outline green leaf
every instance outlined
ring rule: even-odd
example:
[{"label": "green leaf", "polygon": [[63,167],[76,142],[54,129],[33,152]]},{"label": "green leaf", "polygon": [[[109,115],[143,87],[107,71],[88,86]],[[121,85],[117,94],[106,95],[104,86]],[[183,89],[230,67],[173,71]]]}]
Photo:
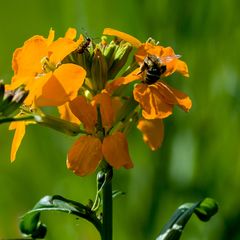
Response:
[{"label": "green leaf", "polygon": [[20,222],[20,226],[21,232],[27,235],[29,235],[33,238],[44,238],[46,234],[47,230],[46,226],[40,222],[40,213],[31,213],[25,220]]},{"label": "green leaf", "polygon": [[58,195],[53,196],[45,196],[35,205],[33,209],[28,212],[21,218],[20,225],[20,229],[22,233],[35,239],[40,237],[40,239],[44,238],[47,232],[47,229],[45,225],[40,222],[40,216],[41,212],[46,211],[58,211],[67,213],[72,214],[85,219],[92,223],[96,227],[98,231],[102,234],[102,225],[100,221],[97,217],[95,212],[91,211],[90,207],[85,206],[82,204],[62,197]]},{"label": "green leaf", "polygon": [[166,225],[164,226],[156,240],[179,240],[181,236],[183,229],[191,217],[194,212],[197,215],[200,220],[204,221],[208,221],[213,215],[217,213],[218,209],[218,206],[215,200],[210,198],[205,198],[204,200],[194,203],[187,203],[180,206],[174,213]]}]

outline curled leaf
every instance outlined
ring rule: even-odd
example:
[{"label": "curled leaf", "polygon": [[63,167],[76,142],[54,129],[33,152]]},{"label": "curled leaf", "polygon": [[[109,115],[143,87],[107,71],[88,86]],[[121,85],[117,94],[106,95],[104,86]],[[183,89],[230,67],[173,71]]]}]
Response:
[{"label": "curled leaf", "polygon": [[179,240],[181,236],[183,230],[185,226],[191,217],[194,212],[197,215],[200,220],[204,221],[208,221],[213,215],[217,213],[218,209],[218,206],[215,200],[210,198],[206,198],[202,200],[195,203],[187,203],[180,206],[174,213],[166,225],[164,226],[156,240]]},{"label": "curled leaf", "polygon": [[67,213],[72,214],[85,219],[92,223],[101,234],[102,232],[102,226],[100,221],[97,217],[95,212],[91,211],[89,207],[82,204],[65,198],[58,195],[52,196],[45,196],[35,205],[33,209],[29,211],[21,218],[20,225],[20,231],[24,234],[33,238],[33,239],[37,238],[41,239],[44,238],[47,232],[47,228],[40,220],[40,216],[41,212],[46,211],[58,211]]}]

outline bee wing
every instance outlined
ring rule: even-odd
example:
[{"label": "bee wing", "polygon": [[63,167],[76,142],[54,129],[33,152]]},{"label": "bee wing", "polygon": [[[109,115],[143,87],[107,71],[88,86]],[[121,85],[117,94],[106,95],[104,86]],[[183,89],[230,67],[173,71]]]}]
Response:
[{"label": "bee wing", "polygon": [[175,59],[177,59],[181,57],[181,55],[180,55],[176,54],[178,55],[164,56],[160,57],[160,62],[162,63],[166,63],[170,62]]}]

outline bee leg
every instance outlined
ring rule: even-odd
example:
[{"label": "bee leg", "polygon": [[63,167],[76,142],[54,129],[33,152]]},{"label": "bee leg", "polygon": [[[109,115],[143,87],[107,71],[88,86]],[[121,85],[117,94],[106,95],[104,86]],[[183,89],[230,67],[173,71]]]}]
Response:
[{"label": "bee leg", "polygon": [[140,67],[140,72],[136,74],[139,75],[145,71],[145,70],[149,68],[147,64],[144,62],[143,62]]}]

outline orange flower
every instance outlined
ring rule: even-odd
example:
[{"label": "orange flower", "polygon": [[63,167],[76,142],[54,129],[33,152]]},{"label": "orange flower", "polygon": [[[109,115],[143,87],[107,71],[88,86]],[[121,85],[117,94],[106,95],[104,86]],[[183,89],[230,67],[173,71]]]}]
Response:
[{"label": "orange flower", "polygon": [[31,38],[24,43],[23,47],[16,49],[13,56],[12,65],[14,72],[11,85],[14,88],[22,84],[26,85],[26,90],[30,90],[28,96],[25,101],[25,105],[30,105],[33,103],[37,106],[58,106],[63,104],[68,101],[72,100],[77,96],[78,90],[82,85],[86,74],[85,70],[81,67],[72,63],[62,63],[62,60],[68,55],[76,49],[83,40],[81,35],[78,41],[72,41],[76,36],[76,30],[70,28],[66,33],[64,38],[60,38],[53,42],[54,36],[54,31],[51,29],[47,39],[41,36],[35,36]]},{"label": "orange flower", "polygon": [[170,47],[163,47],[159,45],[154,45],[150,43],[143,43],[138,49],[135,55],[135,58],[137,62],[141,65],[146,57],[149,55],[154,55],[161,59],[163,59],[162,60],[166,66],[166,71],[162,74],[162,78],[170,75],[176,71],[177,72],[181,73],[184,77],[189,77],[188,68],[185,62],[181,61],[178,57],[170,59],[168,58],[176,56],[173,49]]},{"label": "orange flower", "polygon": [[[61,61],[69,54],[76,49],[83,40],[82,35],[75,43],[76,29],[70,28],[66,33],[64,38],[60,38],[54,41],[54,31],[50,30],[49,35],[47,39],[38,35],[31,38],[24,43],[23,47],[16,49],[13,55],[12,66],[14,73],[9,89],[14,89],[23,84],[27,87],[24,89],[29,90],[29,94],[24,103],[30,106],[33,104],[39,106],[59,106],[76,97],[79,89],[82,85],[86,74],[85,70],[80,66],[70,63],[66,63],[62,64]],[[30,122],[15,122],[10,125],[9,130],[15,130],[11,151],[11,161],[15,161],[16,153],[25,134],[26,125]],[[65,109],[65,116],[63,107],[60,107],[60,112],[66,119],[67,109]],[[71,117],[76,122],[80,122],[72,117],[73,116],[68,116],[69,119]]]},{"label": "orange flower", "polygon": [[143,118],[139,120],[137,127],[142,133],[144,142],[150,147],[150,149],[154,151],[160,147],[162,143],[164,135],[164,128],[162,119],[156,119],[148,120]]},{"label": "orange flower", "polygon": [[[67,167],[73,171],[77,175],[83,176],[94,172],[100,162],[103,158],[112,166],[117,169],[121,167],[130,168],[133,166],[129,154],[127,140],[122,132],[116,132],[110,135],[108,133],[112,126],[114,118],[114,112],[112,108],[112,101],[110,97],[107,93],[100,93],[94,97],[90,104],[85,97],[79,96],[69,103],[69,106],[75,116],[82,122],[85,129],[90,135],[80,137],[71,148],[68,154],[67,163]],[[98,117],[97,106],[100,106],[100,109],[102,126],[99,126],[99,121]],[[103,132],[100,128],[103,127]]]},{"label": "orange flower", "polygon": [[[174,105],[177,105],[185,111],[189,111],[192,104],[190,98],[185,94],[171,87],[164,82],[157,79],[159,73],[159,77],[166,77],[176,72],[178,72],[188,78],[188,68],[185,62],[181,61],[177,55],[176,55],[171,47],[164,47],[152,44],[150,42],[144,43],[129,35],[113,29],[108,28],[104,30],[103,34],[107,35],[116,36],[132,44],[137,50],[135,54],[135,59],[139,66],[139,67],[125,77],[120,77],[107,84],[106,89],[109,93],[113,93],[116,89],[122,85],[128,84],[137,80],[141,80],[142,82],[135,85],[133,92],[134,99],[139,103],[142,109],[142,114],[144,118],[140,119],[137,127],[142,133],[144,142],[153,150],[155,150],[161,146],[164,134],[164,128],[162,119],[167,117],[172,114]],[[154,61],[152,66],[147,65],[149,58],[157,61],[157,69],[152,69],[149,72],[149,68],[153,66],[156,68],[156,64]],[[153,74],[154,76],[154,80],[151,79]],[[162,65],[165,67],[161,69]]]},{"label": "orange flower", "polygon": [[165,83],[160,81],[154,84],[150,85],[144,84],[139,84],[135,86],[134,91],[134,96],[135,100],[139,103],[142,109],[142,114],[144,118],[149,119],[162,119],[167,117],[172,114],[174,104],[180,106],[184,111],[188,111],[191,107],[191,101],[189,97],[185,94],[171,87]]},{"label": "orange flower", "polygon": [[[137,51],[135,54],[135,58],[140,66],[127,76],[118,78],[109,83],[106,87],[107,91],[111,93],[120,86],[138,80],[142,80],[142,83],[136,85],[133,92],[134,98],[140,105],[142,109],[142,114],[145,119],[162,119],[167,117],[172,114],[174,105],[180,106],[184,110],[188,112],[192,104],[190,98],[185,94],[171,87],[164,82],[159,80],[153,81],[153,83],[147,83],[146,79],[146,75],[150,76],[156,74],[157,77],[165,77],[170,75],[176,71],[187,77],[189,76],[186,63],[178,59],[172,48],[155,45],[148,43],[139,44],[139,41],[127,34],[109,28],[104,30],[103,34],[116,36],[125,40],[137,47]],[[161,74],[157,73],[148,72],[148,68],[143,70],[143,66],[145,64],[145,59],[150,56],[155,56],[158,62],[152,64],[156,69],[152,70],[159,71],[160,66],[165,66],[165,67]]]}]

